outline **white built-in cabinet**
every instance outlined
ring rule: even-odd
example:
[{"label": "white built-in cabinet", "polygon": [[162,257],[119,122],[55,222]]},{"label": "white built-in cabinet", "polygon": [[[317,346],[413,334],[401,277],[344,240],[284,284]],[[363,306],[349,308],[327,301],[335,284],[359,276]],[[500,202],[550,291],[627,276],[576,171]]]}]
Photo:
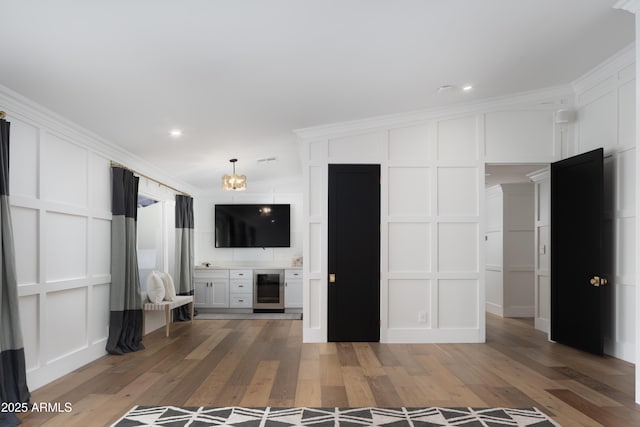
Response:
[{"label": "white built-in cabinet", "polygon": [[287,269],[285,272],[285,308],[301,308],[303,303],[303,293],[302,289],[303,285],[302,276],[302,271],[298,269]]},{"label": "white built-in cabinet", "polygon": [[230,280],[230,296],[229,307],[234,308],[252,308],[253,304],[253,274],[252,270],[243,270],[229,270]]},{"label": "white built-in cabinet", "polygon": [[221,308],[225,308],[229,307],[229,270],[207,269],[195,269],[194,276],[194,294],[196,307]]},{"label": "white built-in cabinet", "polygon": [[[194,268],[194,288],[195,306],[202,308],[253,308],[253,269]],[[302,308],[302,269],[285,269],[285,308]]]},{"label": "white built-in cabinet", "polygon": [[534,186],[530,183],[519,183],[515,184],[503,184],[491,187],[486,190],[487,222],[485,236],[485,247],[486,311],[505,317],[533,317],[535,309],[534,291],[535,287],[534,280],[535,251],[534,230]]}]

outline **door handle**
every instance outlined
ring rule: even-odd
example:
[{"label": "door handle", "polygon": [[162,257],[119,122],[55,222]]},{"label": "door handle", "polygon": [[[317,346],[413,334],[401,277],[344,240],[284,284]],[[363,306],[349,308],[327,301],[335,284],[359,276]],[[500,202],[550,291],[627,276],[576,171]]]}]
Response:
[{"label": "door handle", "polygon": [[590,284],[595,287],[603,286],[607,284],[608,282],[606,278],[604,278],[597,276],[595,276],[590,279]]},{"label": "door handle", "polygon": [[335,283],[336,279],[336,278],[335,274],[331,273],[330,275],[329,273],[329,282],[331,283]]}]

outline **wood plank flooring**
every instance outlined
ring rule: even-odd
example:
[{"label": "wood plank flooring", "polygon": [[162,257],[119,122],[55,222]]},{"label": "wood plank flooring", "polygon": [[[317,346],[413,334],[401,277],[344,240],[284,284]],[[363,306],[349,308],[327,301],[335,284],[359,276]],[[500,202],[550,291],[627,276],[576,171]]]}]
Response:
[{"label": "wood plank flooring", "polygon": [[532,322],[487,315],[487,342],[483,344],[400,344],[352,343],[301,344],[302,322],[294,320],[201,320],[173,326],[171,337],[165,338],[163,328],[144,337],[145,351],[121,356],[106,356],[32,393],[32,402],[72,404],[71,412],[33,412],[21,415],[25,426],[105,426],[113,422],[135,405],[216,406],[372,406],[385,407],[414,406],[537,407],[565,426],[599,426],[628,427],[640,425],[640,407],[634,403],[634,365],[609,357],[596,357],[546,340],[546,335],[533,329]]}]

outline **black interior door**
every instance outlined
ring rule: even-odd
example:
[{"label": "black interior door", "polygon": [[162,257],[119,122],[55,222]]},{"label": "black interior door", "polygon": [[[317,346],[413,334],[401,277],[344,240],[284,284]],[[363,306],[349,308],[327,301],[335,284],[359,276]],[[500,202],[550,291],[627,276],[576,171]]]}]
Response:
[{"label": "black interior door", "polygon": [[602,276],[603,272],[604,207],[603,150],[599,149],[551,164],[551,340],[586,351],[602,355],[603,351],[605,330],[610,312],[610,285],[604,283]]},{"label": "black interior door", "polygon": [[377,342],[380,337],[380,165],[329,165],[328,174],[328,272],[328,341]]}]

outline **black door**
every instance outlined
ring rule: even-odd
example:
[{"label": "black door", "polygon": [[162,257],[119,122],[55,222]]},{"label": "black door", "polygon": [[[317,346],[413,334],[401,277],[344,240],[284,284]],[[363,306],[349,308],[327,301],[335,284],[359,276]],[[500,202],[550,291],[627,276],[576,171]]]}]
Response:
[{"label": "black door", "polygon": [[328,272],[328,341],[351,341],[378,342],[380,335],[380,165],[329,165],[328,174]]},{"label": "black door", "polygon": [[606,284],[603,276],[604,210],[603,150],[599,149],[551,164],[551,340],[596,354],[603,354],[605,328],[610,311],[610,285]]}]

